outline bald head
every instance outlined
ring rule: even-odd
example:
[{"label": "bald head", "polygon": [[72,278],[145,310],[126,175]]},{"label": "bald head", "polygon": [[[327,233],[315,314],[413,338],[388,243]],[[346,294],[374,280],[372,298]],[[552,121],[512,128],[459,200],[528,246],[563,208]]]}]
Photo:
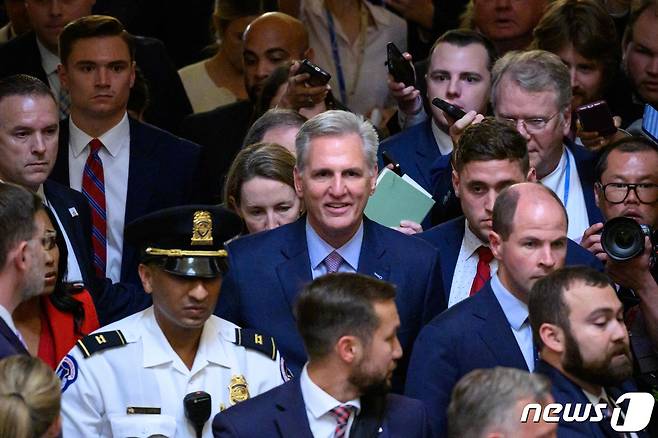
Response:
[{"label": "bald head", "polygon": [[253,21],[245,30],[243,56],[246,87],[251,100],[255,101],[260,92],[265,81],[276,67],[292,60],[312,57],[312,53],[309,47],[308,33],[302,22],[291,16],[278,12],[270,12],[262,15]]},{"label": "bald head", "polygon": [[492,226],[493,230],[489,237],[491,250],[495,258],[499,261],[498,276],[503,286],[521,301],[527,302],[529,290],[537,280],[562,267],[565,262],[567,246],[567,229],[568,225],[566,212],[561,202],[551,190],[538,183],[519,183],[511,186],[501,192],[494,204]]},{"label": "bald head", "polygon": [[526,182],[512,185],[502,192],[496,200],[493,213],[493,230],[506,240],[513,231],[513,226],[516,220],[517,212],[520,209],[547,210],[551,213],[560,217],[564,220],[565,226],[568,222],[565,208],[557,196],[552,190],[539,183]]}]

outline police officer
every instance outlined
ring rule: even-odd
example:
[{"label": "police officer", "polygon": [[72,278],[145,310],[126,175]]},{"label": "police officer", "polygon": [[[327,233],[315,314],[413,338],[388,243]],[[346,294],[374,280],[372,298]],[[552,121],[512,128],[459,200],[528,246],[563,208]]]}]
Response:
[{"label": "police officer", "polygon": [[[183,399],[187,394],[205,390],[211,397],[211,415],[281,384],[288,378],[285,367],[272,338],[237,326],[212,314],[219,295],[222,276],[226,269],[224,242],[240,231],[240,219],[221,207],[196,205],[176,207],[152,213],[131,223],[126,230],[126,240],[141,250],[139,273],[145,292],[152,294],[153,305],[147,309],[104,327],[81,340],[60,363],[57,372],[62,384],[62,408],[64,437],[148,437],[153,435],[169,437],[195,437],[195,427],[186,417]],[[210,424],[204,424],[202,437],[211,437]]]}]

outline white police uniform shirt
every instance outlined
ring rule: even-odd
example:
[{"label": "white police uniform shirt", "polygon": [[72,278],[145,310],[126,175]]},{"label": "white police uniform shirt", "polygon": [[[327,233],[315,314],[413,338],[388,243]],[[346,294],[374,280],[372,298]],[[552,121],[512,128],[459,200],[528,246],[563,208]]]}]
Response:
[{"label": "white police uniform shirt", "polygon": [[[234,404],[241,376],[246,382],[249,397],[254,397],[288,380],[283,361],[270,338],[264,336],[255,341],[264,340],[271,348],[271,357],[260,351],[235,344],[237,325],[212,315],[205,324],[192,368],[188,369],[171,347],[155,320],[153,306],[143,311],[97,330],[90,337],[100,333],[114,332],[116,339],[125,339],[125,344],[102,349],[102,341],[96,340],[98,351],[85,358],[80,344],[76,345],[62,361],[56,371],[62,382],[63,437],[147,437],[158,435],[173,438],[196,436],[192,425],[185,417],[183,401],[186,394],[196,391],[205,391],[211,395],[211,414],[203,430],[203,437],[212,437],[211,421],[219,411]],[[115,333],[119,329],[123,338]]]}]

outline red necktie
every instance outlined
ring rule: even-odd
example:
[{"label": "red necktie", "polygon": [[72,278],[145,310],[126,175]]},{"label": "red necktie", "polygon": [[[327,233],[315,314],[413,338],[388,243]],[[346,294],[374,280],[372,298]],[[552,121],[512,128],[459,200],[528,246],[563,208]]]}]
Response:
[{"label": "red necktie", "polygon": [[99,139],[95,138],[89,142],[90,152],[84,167],[82,183],[82,193],[87,199],[91,207],[92,219],[92,246],[94,255],[93,264],[97,276],[101,278],[105,278],[106,262],[106,201],[105,194],[103,164],[98,154],[100,149],[103,145]]},{"label": "red necktie", "polygon": [[477,271],[473,281],[469,296],[471,296],[478,292],[491,277],[490,267],[489,264],[493,259],[493,255],[489,247],[481,246],[476,251],[478,255]]}]

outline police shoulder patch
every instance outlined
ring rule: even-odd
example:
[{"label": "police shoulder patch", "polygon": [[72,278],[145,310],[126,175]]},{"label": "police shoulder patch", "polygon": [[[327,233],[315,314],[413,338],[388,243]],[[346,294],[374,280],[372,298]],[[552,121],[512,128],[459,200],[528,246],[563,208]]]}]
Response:
[{"label": "police shoulder patch", "polygon": [[66,355],[62,360],[59,365],[56,371],[56,375],[59,377],[61,384],[61,391],[62,393],[72,384],[76,381],[79,372],[77,363],[74,357],[70,355]]},{"label": "police shoulder patch", "polygon": [[268,356],[272,360],[276,360],[277,350],[275,345],[274,338],[259,333],[254,330],[246,329],[236,328],[236,338],[234,342],[237,345],[242,346],[248,349],[254,349]]},{"label": "police shoulder patch", "polygon": [[89,335],[77,341],[77,345],[85,358],[88,358],[95,353],[106,349],[121,346],[126,344],[126,340],[120,330],[114,330],[116,331],[101,332]]}]

